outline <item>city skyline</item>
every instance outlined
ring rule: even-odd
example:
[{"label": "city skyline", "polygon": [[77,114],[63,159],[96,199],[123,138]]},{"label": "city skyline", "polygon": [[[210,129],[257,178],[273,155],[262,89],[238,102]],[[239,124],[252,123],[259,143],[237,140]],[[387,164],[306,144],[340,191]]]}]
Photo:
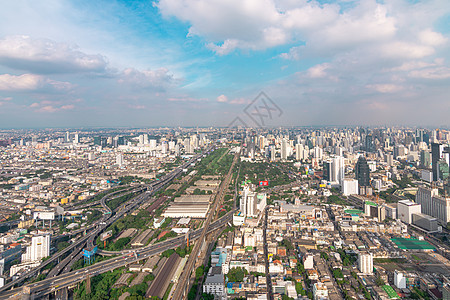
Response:
[{"label": "city skyline", "polygon": [[161,0],[128,2],[124,1],[61,1],[40,3],[21,1],[3,3],[0,15],[0,128],[97,127],[219,126],[226,127],[237,118],[242,118],[244,110],[264,91],[279,108],[280,114],[265,126],[296,126],[407,125],[448,127],[450,80],[449,50],[450,6],[446,1],[278,1],[205,1]]}]

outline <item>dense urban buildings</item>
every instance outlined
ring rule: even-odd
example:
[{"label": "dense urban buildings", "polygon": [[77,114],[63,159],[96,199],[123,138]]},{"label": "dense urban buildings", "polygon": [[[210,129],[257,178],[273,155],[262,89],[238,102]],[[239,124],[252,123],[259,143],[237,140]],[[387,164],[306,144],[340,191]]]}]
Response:
[{"label": "dense urban buildings", "polygon": [[[432,163],[427,163],[427,153],[432,155],[434,144],[447,145],[450,141],[450,132],[443,130],[350,127],[346,128],[299,128],[259,129],[243,128],[112,129],[99,132],[82,130],[0,131],[2,139],[10,141],[0,149],[0,192],[1,214],[0,299],[19,293],[30,298],[40,294],[78,299],[103,297],[95,282],[107,280],[111,298],[141,297],[209,299],[392,299],[421,297],[442,298],[448,293],[449,243],[449,184],[445,174],[446,147],[441,147],[439,177],[434,181]],[[428,142],[422,141],[425,134],[431,137]]]}]

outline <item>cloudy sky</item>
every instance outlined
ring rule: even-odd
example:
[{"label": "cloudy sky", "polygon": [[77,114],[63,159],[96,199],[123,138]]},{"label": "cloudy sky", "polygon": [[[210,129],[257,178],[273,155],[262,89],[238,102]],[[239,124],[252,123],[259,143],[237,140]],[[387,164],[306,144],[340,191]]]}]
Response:
[{"label": "cloudy sky", "polygon": [[[266,125],[393,125],[448,126],[450,113],[450,1],[378,0],[345,1],[293,0],[226,0],[92,1],[88,0],[2,1],[0,13],[0,128],[23,127],[160,126],[226,126],[238,118],[250,126],[254,125],[245,113],[247,105],[257,105],[262,91],[272,100],[266,102],[277,107],[273,114],[265,107]],[[261,114],[265,108],[259,105]]]}]

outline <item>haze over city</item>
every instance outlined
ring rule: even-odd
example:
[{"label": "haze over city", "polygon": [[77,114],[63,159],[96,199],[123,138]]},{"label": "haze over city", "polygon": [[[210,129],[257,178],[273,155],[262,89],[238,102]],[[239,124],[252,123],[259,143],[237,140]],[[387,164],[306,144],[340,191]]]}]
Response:
[{"label": "haze over city", "polygon": [[50,127],[143,126],[227,126],[235,118],[240,116],[247,105],[263,90],[283,112],[271,125],[303,126],[308,125],[399,125],[448,126],[450,81],[449,51],[450,5],[446,0],[424,1],[295,1],[251,0],[215,1],[162,0],[154,1],[3,1],[0,12],[0,128]]}]

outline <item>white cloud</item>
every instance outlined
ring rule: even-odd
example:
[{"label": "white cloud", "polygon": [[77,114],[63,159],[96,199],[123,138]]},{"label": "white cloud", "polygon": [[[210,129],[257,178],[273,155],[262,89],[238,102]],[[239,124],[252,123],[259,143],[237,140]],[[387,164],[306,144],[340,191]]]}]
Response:
[{"label": "white cloud", "polygon": [[124,83],[129,84],[143,88],[162,88],[168,86],[176,81],[166,68],[162,68],[155,70],[148,70],[140,71],[136,69],[132,68],[128,68],[124,70],[119,75],[118,82],[124,84]]},{"label": "white cloud", "polygon": [[308,70],[308,76],[312,78],[322,78],[326,77],[327,74],[326,71],[330,66],[330,64],[326,63],[322,64],[320,64],[312,67],[309,69]]},{"label": "white cloud", "polygon": [[75,104],[65,104],[60,101],[52,101],[44,100],[44,101],[32,103],[29,107],[35,109],[33,110],[37,112],[48,113],[55,113],[53,112],[72,110],[75,108]]},{"label": "white cloud", "polygon": [[0,91],[27,91],[46,90],[63,91],[71,89],[73,87],[70,83],[48,79],[40,75],[30,74],[24,74],[19,76],[7,74],[0,74]]},{"label": "white cloud", "polygon": [[393,93],[401,91],[405,88],[404,87],[399,85],[391,84],[372,84],[366,86],[367,88],[372,89],[378,92],[383,93]]},{"label": "white cloud", "polygon": [[77,46],[64,43],[58,43],[54,41],[46,39],[37,39],[26,36],[8,36],[0,40],[0,64],[14,69],[25,70],[40,74],[53,73],[97,72],[104,72],[107,66],[106,58],[98,54],[92,55],[86,54],[80,51]]},{"label": "white cloud", "polygon": [[448,67],[436,67],[432,68],[428,68],[419,70],[414,70],[408,73],[409,77],[428,79],[445,79],[450,78],[450,68]]},{"label": "white cloud", "polygon": [[432,46],[438,46],[442,45],[446,43],[448,39],[444,37],[441,33],[435,32],[430,29],[428,29],[420,32],[419,33],[419,41],[424,44]]},{"label": "white cloud", "polygon": [[228,100],[227,96],[223,95],[221,95],[217,97],[217,101],[220,102],[228,102]]}]

